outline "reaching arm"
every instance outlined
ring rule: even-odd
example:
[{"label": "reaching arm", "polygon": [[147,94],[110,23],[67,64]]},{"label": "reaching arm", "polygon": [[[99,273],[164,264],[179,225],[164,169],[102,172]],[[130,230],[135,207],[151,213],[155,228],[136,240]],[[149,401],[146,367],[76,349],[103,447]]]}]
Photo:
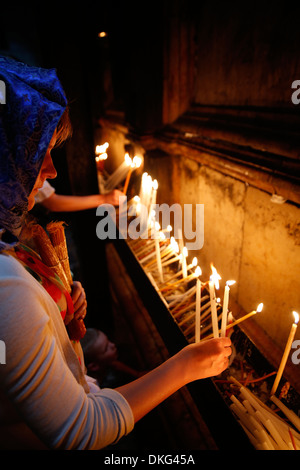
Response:
[{"label": "reaching arm", "polygon": [[164,400],[183,386],[195,380],[214,376],[219,374],[228,367],[228,358],[231,353],[231,342],[229,338],[219,338],[192,344],[189,345],[155,369],[130,383],[117,389],[126,399],[132,410],[135,422],[136,422]]}]

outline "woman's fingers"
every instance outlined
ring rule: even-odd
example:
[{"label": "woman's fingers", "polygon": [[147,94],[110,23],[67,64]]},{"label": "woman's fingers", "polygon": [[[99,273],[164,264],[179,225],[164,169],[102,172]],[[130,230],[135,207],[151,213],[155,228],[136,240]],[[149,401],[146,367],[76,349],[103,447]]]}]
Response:
[{"label": "woman's fingers", "polygon": [[71,296],[73,301],[74,309],[74,317],[77,319],[81,318],[83,319],[86,315],[87,303],[85,291],[79,281],[74,281],[72,288],[72,291]]}]

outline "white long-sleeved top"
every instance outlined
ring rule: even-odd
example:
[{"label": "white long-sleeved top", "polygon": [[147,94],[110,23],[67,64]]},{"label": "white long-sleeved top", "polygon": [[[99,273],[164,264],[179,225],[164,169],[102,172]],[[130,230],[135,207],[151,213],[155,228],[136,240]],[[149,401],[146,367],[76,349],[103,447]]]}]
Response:
[{"label": "white long-sleeved top", "polygon": [[0,254],[0,339],[5,343],[6,353],[6,364],[0,364],[0,448],[26,448],[33,449],[42,447],[60,449],[101,449],[114,442],[133,429],[134,423],[132,411],[128,403],[120,393],[111,389],[104,389],[91,393],[67,333],[57,306],[49,294],[15,258],[6,254]]}]

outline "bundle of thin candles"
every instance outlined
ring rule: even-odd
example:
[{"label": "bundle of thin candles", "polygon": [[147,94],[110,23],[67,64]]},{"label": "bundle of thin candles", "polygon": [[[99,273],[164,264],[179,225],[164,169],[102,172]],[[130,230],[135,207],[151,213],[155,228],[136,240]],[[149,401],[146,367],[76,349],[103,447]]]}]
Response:
[{"label": "bundle of thin candles", "polygon": [[[40,225],[36,224],[31,226],[32,236],[36,245],[40,256],[43,262],[54,271],[61,280],[68,293],[71,292],[73,282],[69,265],[68,251],[65,236],[64,227],[62,222],[53,222],[47,225],[47,229],[49,233],[49,237],[44,229]],[[72,316],[70,318],[66,316],[65,320],[70,338],[75,341],[82,339],[86,332],[84,321],[81,319],[77,319]]]},{"label": "bundle of thin candles", "polygon": [[238,399],[233,393],[230,398],[232,402],[230,408],[236,416],[248,437],[250,441],[257,450],[300,450],[300,434],[294,429],[293,425],[288,423],[280,418],[273,410],[260,400],[248,389],[239,382],[233,376],[228,379],[237,386],[239,390],[238,395]]}]

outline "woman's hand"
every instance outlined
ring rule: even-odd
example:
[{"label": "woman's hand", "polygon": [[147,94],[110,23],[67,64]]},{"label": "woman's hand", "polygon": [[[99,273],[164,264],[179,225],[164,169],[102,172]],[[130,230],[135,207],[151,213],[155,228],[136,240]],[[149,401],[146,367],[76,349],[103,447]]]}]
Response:
[{"label": "woman's hand", "polygon": [[73,302],[74,308],[74,318],[79,319],[83,319],[86,315],[87,304],[85,291],[84,290],[80,282],[78,281],[74,281],[72,287],[71,297]]},{"label": "woman's hand", "polygon": [[224,338],[217,338],[204,341],[197,343],[190,344],[180,351],[179,355],[181,355],[185,364],[186,378],[187,383],[194,380],[210,377],[218,375],[228,367],[229,361],[229,357],[232,353],[231,346],[231,342],[230,338],[226,337]]},{"label": "woman's hand", "polygon": [[102,196],[104,200],[103,204],[110,204],[115,206],[119,206],[120,202],[122,205],[122,203],[126,198],[126,196],[119,190],[115,189],[110,192]]}]

